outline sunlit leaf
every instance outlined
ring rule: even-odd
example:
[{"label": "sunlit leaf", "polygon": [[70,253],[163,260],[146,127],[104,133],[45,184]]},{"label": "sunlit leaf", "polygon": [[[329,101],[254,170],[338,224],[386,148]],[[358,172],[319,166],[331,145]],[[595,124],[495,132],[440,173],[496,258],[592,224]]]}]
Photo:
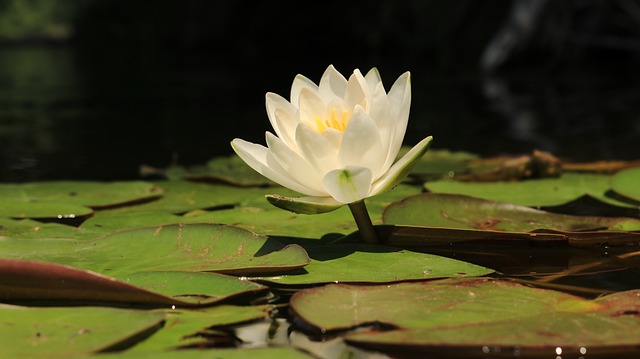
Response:
[{"label": "sunlit leaf", "polygon": [[611,186],[613,190],[620,195],[640,203],[640,167],[636,167],[621,171],[614,175],[611,180]]},{"label": "sunlit leaf", "polygon": [[34,203],[57,203],[71,205],[80,205],[95,208],[107,207],[156,198],[162,195],[162,190],[157,186],[150,183],[137,181],[117,182],[95,182],[73,181],[56,181],[52,182],[39,182],[20,184],[0,184],[0,197],[4,200],[18,201]]},{"label": "sunlit leaf", "polygon": [[280,284],[293,285],[305,285],[321,283],[344,282],[389,282],[450,277],[477,276],[493,273],[491,269],[444,257],[398,249],[389,246],[346,243],[340,244],[321,245],[317,244],[304,246],[313,261],[299,273],[295,273],[269,277],[260,277],[256,279]]},{"label": "sunlit leaf", "polygon": [[111,350],[129,346],[149,335],[159,328],[164,319],[164,313],[108,308],[88,307],[56,308],[34,308],[0,305],[0,316],[2,324],[0,328],[0,358],[71,358],[79,355]]},{"label": "sunlit leaf", "polygon": [[211,271],[225,273],[243,274],[286,271],[302,267],[307,264],[309,260],[305,251],[298,246],[293,245],[285,247],[275,240],[235,227],[211,224],[191,224],[189,225],[173,225],[136,229],[116,233],[92,240],[38,239],[7,239],[0,241],[0,255],[6,258],[37,260],[69,265],[76,268],[90,270],[110,276],[123,275],[141,271]]},{"label": "sunlit leaf", "polygon": [[558,206],[575,200],[586,195],[593,197],[602,202],[617,206],[630,207],[633,205],[608,197],[607,193],[610,188],[611,175],[580,173],[566,173],[557,178],[534,179],[521,181],[501,182],[465,182],[449,180],[432,181],[425,183],[425,188],[432,192],[443,193],[462,194],[487,199],[512,203],[525,206],[536,207],[543,207]]},{"label": "sunlit leaf", "polygon": [[179,309],[168,311],[165,326],[151,337],[136,346],[127,352],[127,356],[132,353],[147,352],[157,352],[163,350],[175,349],[184,346],[207,346],[207,338],[198,334],[209,328],[269,319],[269,314],[273,307],[267,305],[255,306],[242,306],[222,305],[211,308],[192,310],[185,310]]},{"label": "sunlit leaf", "polygon": [[586,348],[587,353],[609,350],[636,350],[640,340],[637,335],[640,325],[637,316],[640,305],[638,291],[617,293],[594,300],[589,300],[556,291],[531,288],[510,282],[484,278],[394,284],[381,286],[329,285],[297,292],[291,299],[291,305],[296,317],[322,332],[347,329],[374,324],[384,325],[383,330],[373,329],[365,332],[345,335],[347,342],[360,346],[399,353],[403,350],[424,350],[442,353],[482,353],[483,347],[512,355],[516,347],[519,355],[536,354],[557,355],[556,348],[561,348],[565,355],[578,356],[580,348]]},{"label": "sunlit leaf", "polygon": [[425,193],[418,195],[412,196],[391,205],[385,210],[383,217],[385,223],[393,224],[468,229],[514,232],[525,232],[541,229],[549,229],[559,231],[583,231],[605,229],[620,231],[635,231],[640,230],[640,219],[626,218],[564,215],[551,213],[509,203],[492,201],[467,196],[450,194]]},{"label": "sunlit leaf", "polygon": [[124,275],[118,280],[93,272],[53,263],[6,259],[0,259],[0,300],[12,302],[29,303],[67,304],[80,303],[122,304],[169,307],[178,306],[210,305],[233,298],[254,297],[264,296],[268,292],[267,288],[258,284],[215,273],[187,272],[140,272]]}]

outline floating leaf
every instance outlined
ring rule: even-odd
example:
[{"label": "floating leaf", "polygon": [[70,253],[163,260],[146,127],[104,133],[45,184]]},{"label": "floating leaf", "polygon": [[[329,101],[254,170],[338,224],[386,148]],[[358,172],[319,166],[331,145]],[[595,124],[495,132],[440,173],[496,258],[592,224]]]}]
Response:
[{"label": "floating leaf", "polygon": [[18,219],[30,218],[33,219],[52,219],[65,220],[74,219],[77,217],[85,217],[90,215],[94,212],[91,208],[75,204],[61,203],[37,202],[27,202],[4,198],[0,200],[0,216]]},{"label": "floating leaf", "polygon": [[168,312],[166,322],[162,329],[157,332],[151,337],[136,346],[127,352],[127,356],[132,353],[145,352],[157,352],[163,350],[176,349],[183,346],[206,347],[208,339],[199,333],[205,332],[208,328],[233,325],[255,321],[269,319],[269,314],[273,307],[268,305],[256,306],[241,306],[221,305],[216,307],[196,310],[173,310]]},{"label": "floating leaf", "polygon": [[[294,237],[313,238],[320,238],[328,234],[344,235],[352,232],[357,229],[352,215],[346,206],[331,212],[314,215],[298,214],[282,210],[269,204],[265,198],[261,196],[247,201],[237,208],[226,210],[196,213],[191,220],[197,220],[201,222],[211,222],[232,224],[262,234]],[[366,200],[368,211],[374,223],[381,223],[382,210],[389,204],[410,195],[420,193],[419,189],[413,186],[400,185],[392,190]],[[279,187],[271,191],[280,191]]]},{"label": "floating leaf", "polygon": [[621,171],[614,175],[611,180],[611,186],[613,190],[620,195],[630,199],[637,202],[640,202],[640,167],[636,167]]},{"label": "floating leaf", "polygon": [[602,202],[617,206],[632,207],[629,203],[622,202],[608,196],[611,176],[602,174],[589,174],[565,173],[561,177],[507,182],[465,182],[449,180],[433,181],[425,183],[425,188],[432,192],[441,193],[462,194],[487,199],[512,203],[525,206],[536,207],[548,207],[562,205],[587,195],[597,199]]},{"label": "floating leaf", "polygon": [[0,218],[0,238],[55,238],[78,239],[85,239],[94,238],[102,233],[94,232],[71,226],[58,223],[44,223],[36,220],[26,219],[19,220],[7,218]]},{"label": "floating leaf", "polygon": [[164,181],[156,183],[164,192],[163,196],[157,200],[138,205],[110,210],[104,213],[109,214],[139,212],[162,212],[178,214],[194,210],[217,208],[236,205],[253,198],[262,197],[266,194],[272,192],[274,189],[254,188],[240,188],[217,184],[212,184],[183,181]]},{"label": "floating leaf", "polygon": [[384,211],[383,218],[384,223],[407,225],[482,230],[487,230],[511,232],[525,232],[542,229],[549,229],[557,231],[584,231],[602,229],[607,229],[619,231],[635,231],[640,230],[640,220],[628,218],[582,216],[575,216],[556,214],[503,202],[490,201],[467,196],[450,194],[425,193],[418,195],[412,196],[391,205]]},{"label": "floating leaf", "polygon": [[72,205],[78,205],[95,208],[107,207],[156,198],[162,195],[162,190],[154,184],[138,181],[116,182],[94,182],[72,181],[57,181],[53,182],[40,182],[20,184],[0,184],[0,197],[4,200],[18,201],[34,203],[41,203],[45,202]]},{"label": "floating leaf", "polygon": [[66,358],[123,348],[129,346],[151,334],[160,327],[164,319],[164,313],[108,308],[86,307],[62,308],[34,308],[0,305],[0,316],[2,323],[0,327],[0,358]]},{"label": "floating leaf", "polygon": [[379,245],[345,243],[325,245],[318,244],[304,246],[313,261],[299,273],[275,276],[254,278],[269,282],[288,285],[303,285],[338,282],[389,282],[450,277],[475,276],[490,274],[493,270],[453,259],[428,254],[420,253]]},{"label": "floating leaf", "polygon": [[[430,149],[428,153],[419,161],[415,165],[411,172],[411,176],[423,177],[436,176],[445,177],[470,171],[468,165],[470,161],[478,159],[478,155],[462,151],[452,151],[444,149]],[[410,148],[403,148],[398,156],[400,157]]]},{"label": "floating leaf", "polygon": [[188,225],[172,225],[130,230],[116,233],[93,240],[78,241],[59,239],[7,239],[0,241],[0,254],[7,258],[36,260],[64,264],[80,269],[85,269],[115,277],[141,271],[211,271],[223,273],[246,274],[269,272],[283,272],[302,267],[309,262],[306,252],[297,245],[284,246],[275,240],[235,227],[213,224],[192,224]]},{"label": "floating leaf", "polygon": [[[510,282],[484,278],[468,278],[426,282],[393,284],[382,286],[331,285],[304,290],[293,295],[290,303],[296,317],[322,332],[341,330],[376,324],[371,330],[346,335],[345,340],[351,344],[397,354],[407,350],[445,354],[463,354],[476,353],[480,356],[500,351],[500,355],[524,355],[539,354],[558,355],[555,348],[561,348],[563,354],[577,356],[582,350],[589,354],[638,350],[640,325],[637,316],[640,306],[640,291],[621,292],[593,300],[589,300],[555,291],[532,288]],[[389,330],[375,329],[381,327]]]},{"label": "floating leaf", "polygon": [[245,187],[254,186],[275,186],[276,184],[261,175],[250,167],[236,155],[214,158],[207,162],[206,167],[186,173],[183,178],[196,181],[219,182]]},{"label": "floating leaf", "polygon": [[186,272],[140,272],[121,276],[121,281],[93,272],[53,263],[6,259],[0,259],[0,299],[4,301],[25,303],[34,302],[55,304],[60,302],[107,303],[133,304],[151,306],[178,306],[211,305],[232,298],[264,296],[269,289],[258,284],[223,275],[212,273]]}]

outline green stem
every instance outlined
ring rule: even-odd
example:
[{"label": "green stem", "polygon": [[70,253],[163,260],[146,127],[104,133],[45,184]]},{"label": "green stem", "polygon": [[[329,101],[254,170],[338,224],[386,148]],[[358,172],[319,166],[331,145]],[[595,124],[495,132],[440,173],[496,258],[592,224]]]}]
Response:
[{"label": "green stem", "polygon": [[354,218],[362,238],[365,243],[375,244],[379,244],[380,241],[370,218],[365,205],[364,200],[359,201],[355,202],[348,205]]}]

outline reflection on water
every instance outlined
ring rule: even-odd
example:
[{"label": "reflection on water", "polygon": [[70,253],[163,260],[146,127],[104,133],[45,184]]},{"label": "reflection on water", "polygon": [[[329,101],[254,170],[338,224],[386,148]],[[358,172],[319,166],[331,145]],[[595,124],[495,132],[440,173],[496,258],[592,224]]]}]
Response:
[{"label": "reflection on water", "polygon": [[[283,85],[270,80],[277,75],[255,76],[261,69],[241,71],[213,66],[202,66],[191,69],[108,62],[85,58],[70,46],[16,46],[0,49],[0,181],[20,181],[54,179],[137,179],[138,165],[145,163],[163,167],[174,161],[187,165],[202,163],[214,156],[230,153],[229,141],[236,136],[263,143],[264,132],[270,128],[264,109],[264,92],[273,91],[286,95],[291,78],[282,78]],[[473,72],[453,75],[433,72],[425,68],[412,69],[413,102],[411,119],[406,144],[414,144],[426,134],[435,135],[435,147],[471,151],[487,155],[502,153],[529,153],[534,147],[578,160],[638,158],[636,142],[640,137],[640,122],[637,118],[640,93],[636,88],[633,77],[622,78],[591,69],[577,69],[559,74],[520,73],[480,78]]]}]

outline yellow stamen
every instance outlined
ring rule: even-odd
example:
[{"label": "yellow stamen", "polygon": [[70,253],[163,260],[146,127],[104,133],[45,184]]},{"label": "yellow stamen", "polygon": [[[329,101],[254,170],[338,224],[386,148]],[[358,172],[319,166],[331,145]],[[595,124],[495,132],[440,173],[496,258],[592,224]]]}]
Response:
[{"label": "yellow stamen", "polygon": [[317,131],[321,133],[328,128],[332,128],[342,132],[344,132],[349,121],[350,117],[349,111],[343,110],[339,114],[336,108],[332,108],[330,112],[329,118],[325,119],[318,117],[314,117],[314,119]]}]

